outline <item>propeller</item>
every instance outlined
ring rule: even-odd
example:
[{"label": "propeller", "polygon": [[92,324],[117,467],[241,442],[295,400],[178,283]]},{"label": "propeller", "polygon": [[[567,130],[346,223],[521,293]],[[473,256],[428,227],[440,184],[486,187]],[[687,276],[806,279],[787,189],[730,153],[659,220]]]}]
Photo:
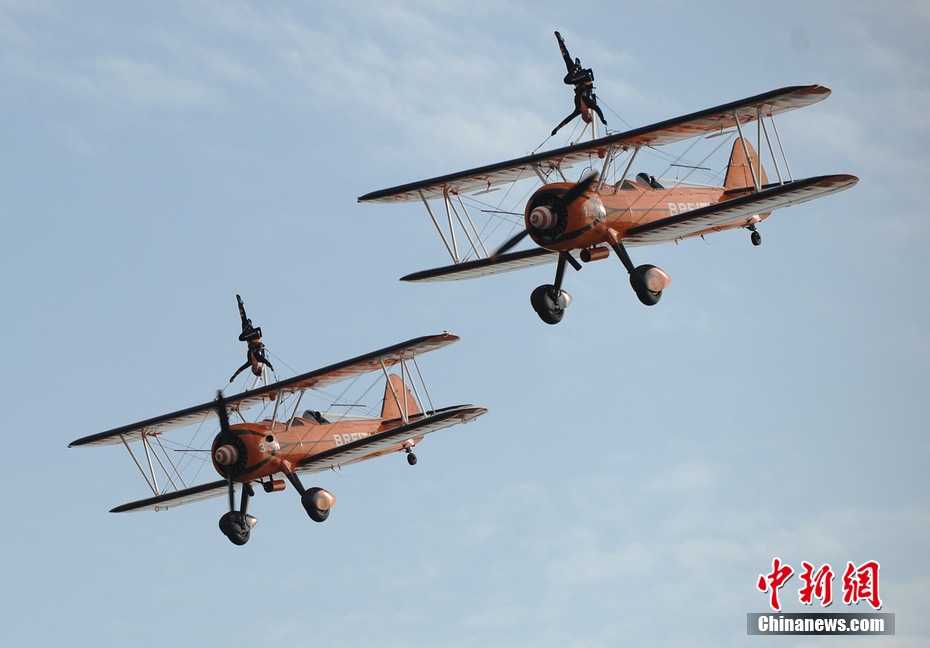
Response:
[{"label": "propeller", "polygon": [[[228,414],[222,392],[218,390],[217,395],[215,409],[220,422],[221,435],[225,438],[231,436]],[[235,457],[231,455],[225,461],[220,462],[227,466],[226,473],[228,488],[230,511],[235,510],[235,493],[233,481],[231,464],[235,463]],[[217,455],[225,451],[230,453],[235,452],[235,449],[228,446],[222,446],[215,451]]]},{"label": "propeller", "polygon": [[248,542],[251,529],[257,524],[258,520],[254,516],[247,514],[249,498],[254,495],[250,482],[243,482],[242,487],[242,497],[239,511],[235,505],[235,490],[233,476],[234,468],[240,460],[246,458],[240,456],[240,451],[233,442],[234,436],[231,431],[226,406],[226,401],[223,397],[222,391],[218,391],[216,401],[215,408],[220,424],[221,431],[218,437],[227,440],[215,450],[213,458],[216,463],[225,467],[229,504],[229,511],[220,518],[219,525],[220,530],[236,545],[242,545]]},{"label": "propeller", "polygon": [[[569,205],[586,191],[597,180],[598,174],[592,173],[574,185],[551,206],[550,208],[553,213],[557,213]],[[495,252],[491,257],[495,259],[512,248],[525,238],[529,233],[529,229],[525,228],[503,243]]]}]

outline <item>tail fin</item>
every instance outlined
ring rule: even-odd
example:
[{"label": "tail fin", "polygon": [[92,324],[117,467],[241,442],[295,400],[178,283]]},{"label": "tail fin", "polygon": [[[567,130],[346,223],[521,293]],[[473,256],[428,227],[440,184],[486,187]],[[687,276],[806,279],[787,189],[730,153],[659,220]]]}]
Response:
[{"label": "tail fin", "polygon": [[[740,137],[733,144],[724,184],[725,190],[744,189],[750,189],[754,187],[753,176],[749,166],[752,165],[752,170],[758,175],[759,183],[763,186],[768,183],[767,177],[757,154],[749,142]],[[747,150],[749,154],[748,160],[746,154]]]},{"label": "tail fin", "polygon": [[385,420],[404,418],[404,414],[410,416],[421,413],[413,395],[398,375],[391,374],[385,385],[383,404],[381,418]]}]

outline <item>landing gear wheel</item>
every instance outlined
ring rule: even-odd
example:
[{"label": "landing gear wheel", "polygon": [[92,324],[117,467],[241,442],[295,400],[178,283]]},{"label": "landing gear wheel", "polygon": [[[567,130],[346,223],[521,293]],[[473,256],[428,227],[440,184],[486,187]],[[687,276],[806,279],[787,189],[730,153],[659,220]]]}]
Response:
[{"label": "landing gear wheel", "polygon": [[314,503],[314,496],[323,489],[316,487],[306,490],[301,497],[301,502],[309,517],[316,522],[323,522],[329,517],[330,509],[324,510],[318,509]]},{"label": "landing gear wheel", "polygon": [[639,300],[645,305],[650,306],[655,305],[661,299],[662,291],[650,291],[646,285],[645,276],[648,271],[655,267],[650,265],[637,266],[630,275],[630,283]]},{"label": "landing gear wheel", "polygon": [[532,292],[530,298],[531,304],[538,315],[545,323],[553,325],[559,323],[562,319],[564,315],[564,310],[567,306],[568,302],[562,290],[556,290],[554,285],[546,284],[538,287]]},{"label": "landing gear wheel", "polygon": [[755,230],[751,230],[751,241],[754,246],[759,246],[762,242],[762,238],[760,233]]},{"label": "landing gear wheel", "polygon": [[407,450],[407,461],[410,466],[415,466],[417,463],[417,458],[415,454],[409,450]]},{"label": "landing gear wheel", "polygon": [[243,516],[237,511],[230,511],[222,516],[219,521],[219,528],[233,544],[240,546],[245,545],[248,541],[250,537],[250,529]]}]

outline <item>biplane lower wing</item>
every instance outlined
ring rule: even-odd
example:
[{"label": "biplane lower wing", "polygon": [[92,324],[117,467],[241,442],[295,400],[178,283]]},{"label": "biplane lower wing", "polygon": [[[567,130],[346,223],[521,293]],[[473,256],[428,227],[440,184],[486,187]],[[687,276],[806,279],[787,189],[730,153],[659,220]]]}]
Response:
[{"label": "biplane lower wing", "polygon": [[[447,333],[436,335],[419,337],[310,372],[224,398],[228,408],[242,410],[264,401],[298,392],[306,389],[323,387],[409,360],[424,353],[441,348],[459,340],[458,336]],[[78,439],[72,442],[68,447],[120,444],[138,440],[144,435],[158,435],[164,432],[205,421],[216,416],[216,401],[206,403]]]},{"label": "biplane lower wing", "polygon": [[753,224],[755,216],[808,201],[845,190],[855,185],[859,181],[855,175],[838,174],[793,181],[767,188],[757,192],[631,228],[625,233],[623,240],[626,245],[643,245],[674,241],[693,236]]},{"label": "biplane lower wing", "polygon": [[[793,181],[767,188],[757,192],[665,218],[640,226],[631,227],[623,236],[623,243],[630,246],[662,243],[733,228],[747,226],[755,222],[755,216],[805,202],[850,188],[858,182],[856,175],[838,174]],[[479,259],[407,274],[400,280],[412,282],[448,281],[474,278],[517,270],[553,262],[558,259],[558,252],[542,248],[535,248],[488,258]]]},{"label": "biplane lower wing", "polygon": [[518,270],[554,262],[558,259],[558,253],[542,248],[534,249],[505,254],[495,257],[483,258],[417,272],[406,275],[400,280],[411,282],[445,281],[474,278]]},{"label": "biplane lower wing", "polygon": [[[297,472],[314,473],[340,467],[381,452],[385,452],[408,439],[418,439],[426,435],[457,424],[469,422],[486,413],[487,408],[463,405],[443,409],[396,428],[351,442],[303,460],[297,468]],[[149,510],[163,510],[228,494],[228,482],[220,480],[132,502],[115,507],[110,511],[116,513]]]},{"label": "biplane lower wing", "polygon": [[115,513],[148,510],[164,510],[178,506],[217,497],[228,493],[228,484],[226,480],[220,480],[140,500],[115,507],[109,511]]},{"label": "biplane lower wing", "polygon": [[297,471],[303,473],[314,473],[340,467],[379,453],[387,451],[408,439],[418,439],[428,434],[462,423],[469,422],[488,412],[486,408],[467,405],[461,405],[440,410],[430,415],[393,429],[366,437],[304,459],[299,465]]}]

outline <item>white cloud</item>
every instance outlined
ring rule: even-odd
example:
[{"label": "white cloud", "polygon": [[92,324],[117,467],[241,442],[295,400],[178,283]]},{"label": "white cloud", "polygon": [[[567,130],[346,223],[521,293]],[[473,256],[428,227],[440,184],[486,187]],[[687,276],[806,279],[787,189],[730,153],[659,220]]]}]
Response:
[{"label": "white cloud", "polygon": [[223,100],[222,91],[201,81],[179,77],[147,61],[116,57],[109,57],[92,61],[86,64],[87,73],[83,78],[82,89],[93,100],[113,104],[131,104],[145,107],[167,109],[181,109],[192,108],[203,109],[217,107]]}]

